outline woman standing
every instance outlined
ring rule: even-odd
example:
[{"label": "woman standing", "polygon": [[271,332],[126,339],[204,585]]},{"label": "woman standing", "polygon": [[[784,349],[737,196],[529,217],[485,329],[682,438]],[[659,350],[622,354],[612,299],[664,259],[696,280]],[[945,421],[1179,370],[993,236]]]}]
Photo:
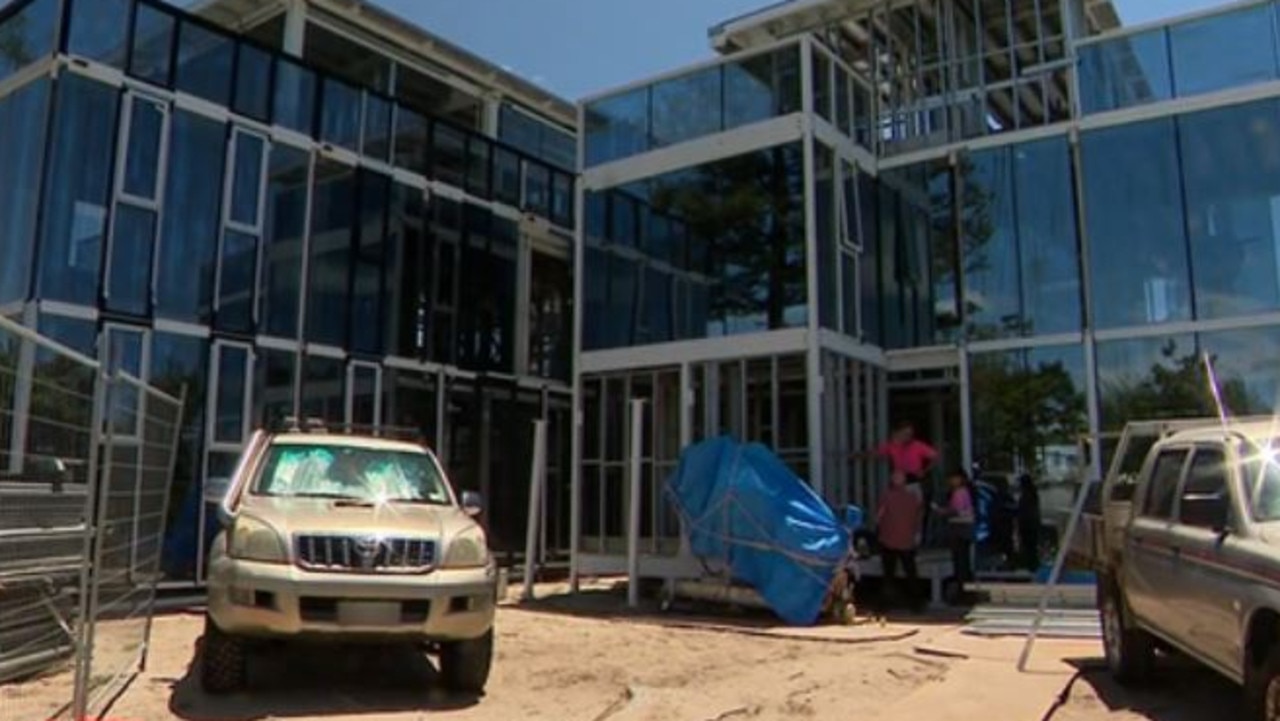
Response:
[{"label": "woman standing", "polygon": [[971,551],[973,542],[975,517],[973,499],[967,474],[961,469],[956,469],[948,478],[949,494],[945,505],[937,505],[934,510],[942,517],[946,519],[947,537],[953,568],[953,578],[957,585],[956,594],[963,595],[965,585],[973,580]]}]

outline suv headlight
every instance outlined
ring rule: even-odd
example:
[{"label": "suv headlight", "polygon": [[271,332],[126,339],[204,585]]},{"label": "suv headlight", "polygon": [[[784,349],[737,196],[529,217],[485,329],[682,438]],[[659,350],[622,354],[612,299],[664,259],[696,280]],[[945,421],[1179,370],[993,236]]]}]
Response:
[{"label": "suv headlight", "polygon": [[442,567],[450,569],[471,568],[478,568],[487,566],[490,560],[486,537],[482,529],[477,526],[473,526],[455,535],[449,542]]},{"label": "suv headlight", "polygon": [[271,563],[288,563],[288,551],[286,545],[278,532],[266,523],[255,518],[242,515],[235,520],[228,534],[228,555],[235,559]]}]

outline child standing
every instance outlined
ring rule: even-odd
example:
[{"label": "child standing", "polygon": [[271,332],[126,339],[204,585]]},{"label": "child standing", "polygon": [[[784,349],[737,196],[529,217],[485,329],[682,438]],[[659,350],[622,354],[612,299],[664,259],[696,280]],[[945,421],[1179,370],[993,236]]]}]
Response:
[{"label": "child standing", "polygon": [[[912,608],[916,609],[915,593],[917,582],[916,547],[923,508],[923,504],[919,495],[908,487],[906,474],[896,470],[891,477],[890,485],[881,499],[877,514],[877,524],[885,588],[886,592],[893,590]],[[905,577],[902,589],[897,589],[897,571],[901,564]]]},{"label": "child standing", "polygon": [[947,504],[935,506],[935,511],[947,520],[947,536],[953,567],[954,580],[958,584],[957,593],[964,596],[964,584],[973,581],[971,551],[974,534],[975,515],[972,495],[967,474],[961,469],[957,469],[948,477],[949,493]]}]

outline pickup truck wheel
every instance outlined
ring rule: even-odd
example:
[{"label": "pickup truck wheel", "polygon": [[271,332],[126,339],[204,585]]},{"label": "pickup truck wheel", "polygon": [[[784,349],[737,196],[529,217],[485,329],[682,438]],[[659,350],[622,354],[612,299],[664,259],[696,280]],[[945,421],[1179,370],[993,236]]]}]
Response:
[{"label": "pickup truck wheel", "polygon": [[1246,679],[1245,689],[1247,712],[1246,717],[1251,721],[1280,721],[1280,647],[1273,647],[1268,653],[1263,664],[1249,669]]},{"label": "pickup truck wheel", "polygon": [[247,675],[246,651],[244,641],[221,631],[207,616],[201,649],[201,684],[204,691],[211,694],[227,694],[241,689],[245,686]]},{"label": "pickup truck wheel", "polygon": [[1155,641],[1146,632],[1134,627],[1123,598],[1113,584],[1100,584],[1099,602],[1106,658],[1111,674],[1122,684],[1139,683],[1148,677],[1154,663]]},{"label": "pickup truck wheel", "polygon": [[445,686],[451,691],[478,694],[484,690],[491,668],[494,638],[492,628],[486,634],[476,639],[441,644],[440,655],[440,668]]}]

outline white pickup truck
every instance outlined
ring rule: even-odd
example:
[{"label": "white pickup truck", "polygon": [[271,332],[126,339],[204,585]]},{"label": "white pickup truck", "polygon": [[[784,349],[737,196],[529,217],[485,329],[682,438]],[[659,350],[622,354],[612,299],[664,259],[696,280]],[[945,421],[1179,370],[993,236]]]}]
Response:
[{"label": "white pickup truck", "polygon": [[[1094,562],[1099,572],[1098,593],[1107,661],[1114,675],[1123,682],[1142,681],[1154,674],[1157,649],[1179,650],[1243,687],[1246,719],[1280,721],[1280,419],[1158,422],[1127,428],[1116,448],[1100,499],[1101,515],[1091,526]],[[1144,458],[1135,474],[1132,470],[1135,456]]]}]

